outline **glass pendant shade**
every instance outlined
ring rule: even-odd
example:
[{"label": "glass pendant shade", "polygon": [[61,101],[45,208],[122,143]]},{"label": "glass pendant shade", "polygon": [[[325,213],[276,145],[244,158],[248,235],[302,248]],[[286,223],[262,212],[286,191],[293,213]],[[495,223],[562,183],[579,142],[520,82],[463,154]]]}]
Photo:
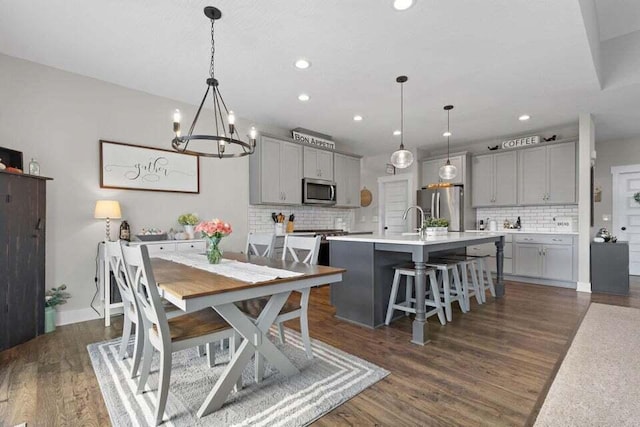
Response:
[{"label": "glass pendant shade", "polygon": [[457,174],[457,170],[456,166],[452,165],[448,159],[447,163],[441,167],[440,166],[439,173],[439,178],[449,180],[455,178]]},{"label": "glass pendant shade", "polygon": [[413,162],[413,155],[411,151],[401,148],[394,152],[391,156],[391,163],[397,168],[403,169],[409,167]]}]

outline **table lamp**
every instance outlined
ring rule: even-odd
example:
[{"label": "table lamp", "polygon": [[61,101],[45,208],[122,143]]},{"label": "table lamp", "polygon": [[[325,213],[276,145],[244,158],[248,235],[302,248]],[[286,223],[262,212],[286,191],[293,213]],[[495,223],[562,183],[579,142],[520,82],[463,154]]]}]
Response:
[{"label": "table lamp", "polygon": [[110,200],[98,200],[96,203],[94,213],[94,218],[99,219],[106,219],[106,241],[111,241],[110,234],[110,219],[121,219],[121,211],[120,206],[118,201]]}]

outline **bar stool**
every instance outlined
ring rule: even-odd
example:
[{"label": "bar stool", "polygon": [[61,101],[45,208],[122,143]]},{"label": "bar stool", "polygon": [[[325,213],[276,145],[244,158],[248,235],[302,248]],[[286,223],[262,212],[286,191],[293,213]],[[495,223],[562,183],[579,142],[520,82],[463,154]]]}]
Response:
[{"label": "bar stool", "polygon": [[[466,307],[470,310],[470,298],[474,296],[479,305],[485,303],[480,288],[477,271],[478,271],[478,258],[464,255],[452,255],[445,258],[456,263],[457,263],[460,271],[462,284]],[[468,279],[470,275],[471,280]]]},{"label": "bar stool", "polygon": [[442,290],[442,299],[445,310],[447,321],[452,322],[452,304],[457,301],[462,313],[468,312],[464,290],[464,288],[461,283],[457,261],[452,261],[435,259],[427,262],[426,266],[436,269],[438,278],[438,283]]},{"label": "bar stool", "polygon": [[467,255],[467,257],[472,257],[477,259],[477,268],[479,280],[479,285],[481,297],[484,303],[486,300],[486,290],[489,290],[491,294],[495,299],[496,295],[495,288],[493,281],[492,274],[489,268],[487,260],[490,257],[487,255]]},{"label": "bar stool", "polygon": [[[415,305],[416,300],[413,296],[413,284],[416,273],[415,269],[411,266],[403,266],[401,267],[395,267],[395,273],[386,316],[385,325],[389,325],[393,314],[394,310],[404,311],[407,316],[410,313],[416,313]],[[437,313],[440,323],[444,326],[446,323],[445,316],[442,305],[436,277],[435,270],[431,268],[427,268],[425,272],[430,289],[427,293],[425,301],[425,307],[433,307],[433,310],[425,312],[425,319]],[[405,300],[399,303],[396,302],[399,287],[402,277],[406,277],[406,285]]]}]

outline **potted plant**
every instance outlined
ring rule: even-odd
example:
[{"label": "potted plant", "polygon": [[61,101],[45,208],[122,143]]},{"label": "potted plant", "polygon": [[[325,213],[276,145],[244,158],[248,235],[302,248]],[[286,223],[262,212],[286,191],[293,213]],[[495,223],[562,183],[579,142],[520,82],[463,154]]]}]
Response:
[{"label": "potted plant", "polygon": [[187,213],[179,216],[178,219],[178,223],[184,227],[185,232],[188,236],[189,239],[193,239],[195,235],[194,232],[194,226],[198,224],[200,221],[197,215],[192,213]]},{"label": "potted plant", "polygon": [[52,288],[46,292],[45,297],[45,333],[53,332],[56,328],[55,322],[56,306],[67,303],[67,299],[71,297],[69,293],[64,291],[68,288],[64,284],[56,288]]},{"label": "potted plant", "polygon": [[446,235],[448,231],[448,227],[449,223],[447,219],[443,218],[436,218],[430,217],[425,220],[423,226],[426,231],[426,236],[433,236]]}]

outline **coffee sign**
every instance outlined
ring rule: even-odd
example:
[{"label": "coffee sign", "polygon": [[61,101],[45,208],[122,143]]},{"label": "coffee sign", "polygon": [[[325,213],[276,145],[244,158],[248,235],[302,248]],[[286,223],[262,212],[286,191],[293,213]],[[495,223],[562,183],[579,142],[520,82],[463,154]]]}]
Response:
[{"label": "coffee sign", "polygon": [[531,145],[535,145],[540,143],[540,136],[530,136],[528,137],[519,138],[502,142],[502,149],[510,149],[527,146]]}]

